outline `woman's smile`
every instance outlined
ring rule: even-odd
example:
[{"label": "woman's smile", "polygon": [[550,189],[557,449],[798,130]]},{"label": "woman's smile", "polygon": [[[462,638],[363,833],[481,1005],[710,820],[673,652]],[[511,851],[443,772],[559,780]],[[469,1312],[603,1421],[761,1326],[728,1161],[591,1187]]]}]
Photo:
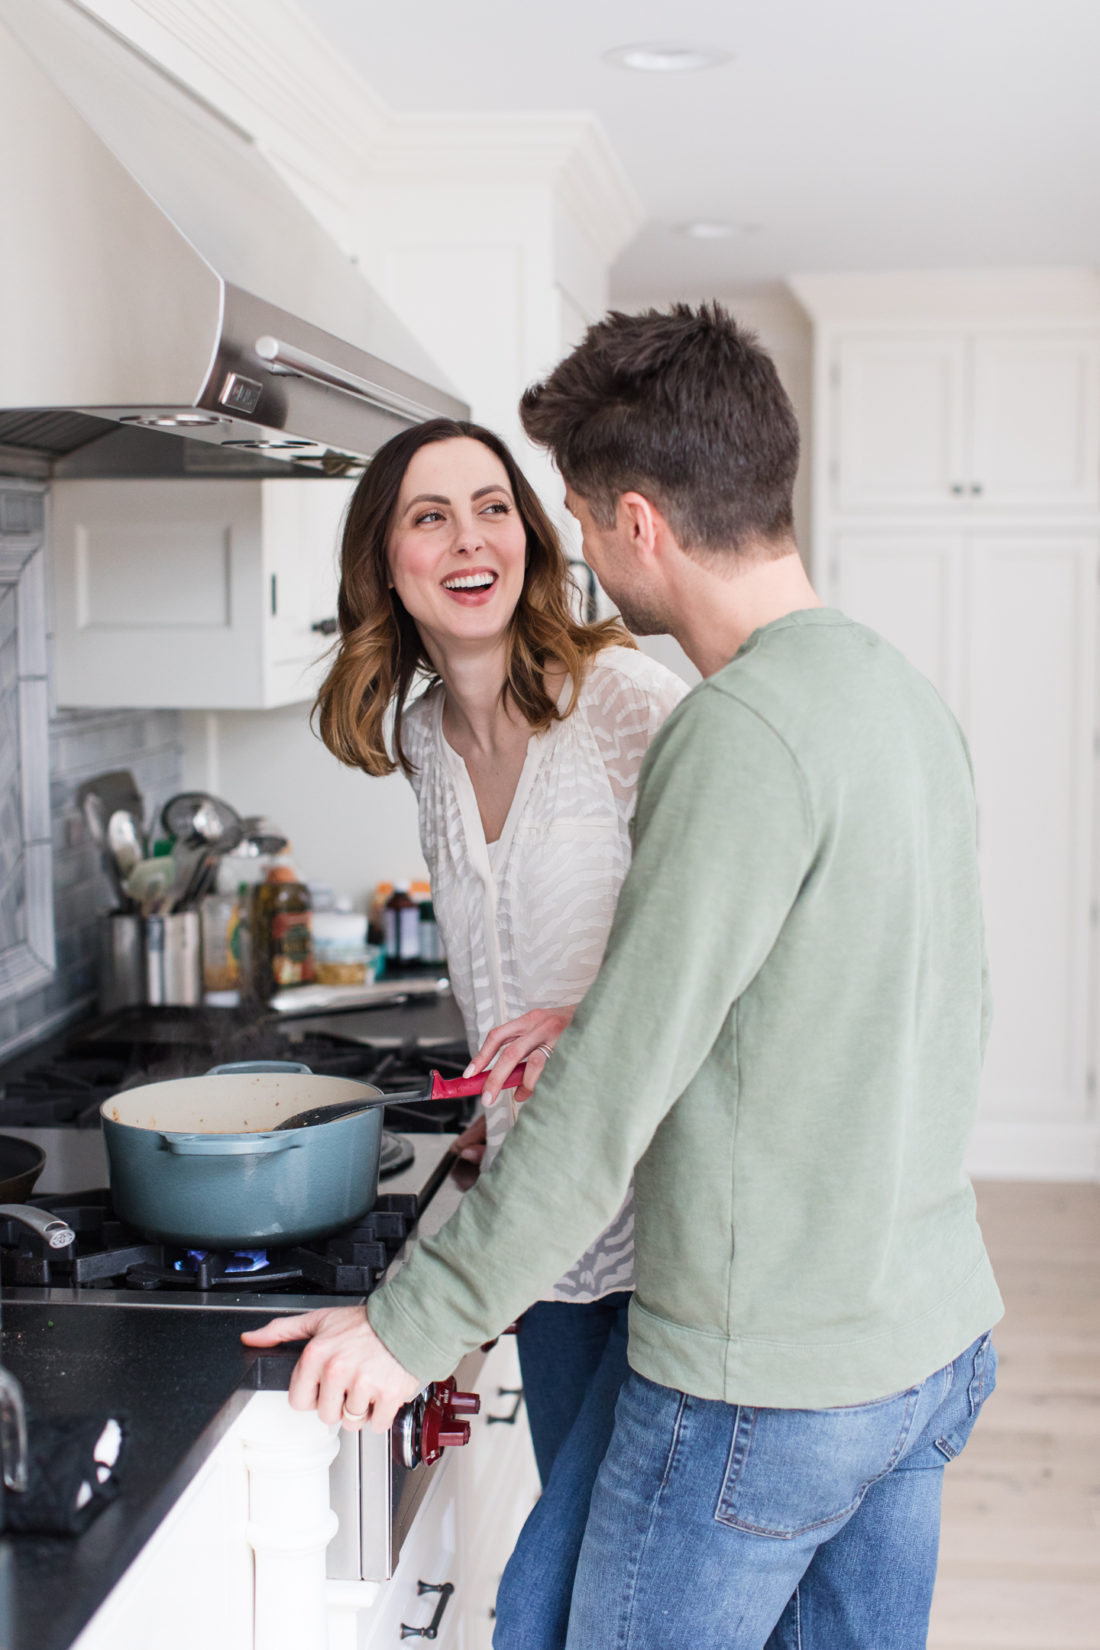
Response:
[{"label": "woman's smile", "polygon": [[474,568],[454,573],[442,581],[443,589],[453,598],[463,605],[485,605],[499,583],[499,575],[491,568]]}]

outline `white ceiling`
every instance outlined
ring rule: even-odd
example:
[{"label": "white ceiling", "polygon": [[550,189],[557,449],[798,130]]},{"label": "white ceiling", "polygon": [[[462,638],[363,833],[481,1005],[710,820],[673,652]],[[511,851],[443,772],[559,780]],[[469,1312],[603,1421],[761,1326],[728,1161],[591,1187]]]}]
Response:
[{"label": "white ceiling", "polygon": [[[647,224],[613,270],[613,297],[622,302],[769,284],[792,272],[1100,263],[1100,4],[1095,0],[827,0],[504,0],[300,0],[302,9],[390,106],[403,112],[593,110],[601,120],[647,211]],[[735,53],[731,64],[694,74],[624,73],[601,62],[603,51],[635,40],[710,44]],[[726,242],[694,242],[675,227],[702,218],[752,226]]]}]

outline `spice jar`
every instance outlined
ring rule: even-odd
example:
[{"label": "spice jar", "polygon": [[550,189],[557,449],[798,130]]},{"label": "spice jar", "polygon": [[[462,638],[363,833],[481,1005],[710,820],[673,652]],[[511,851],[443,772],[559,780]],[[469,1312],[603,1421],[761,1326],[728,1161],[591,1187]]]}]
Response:
[{"label": "spice jar", "polygon": [[266,1002],[279,990],[313,981],[313,965],[311,922],[311,902],[308,889],[288,864],[273,866],[264,881],[253,890],[250,930],[253,993],[261,1001]]}]

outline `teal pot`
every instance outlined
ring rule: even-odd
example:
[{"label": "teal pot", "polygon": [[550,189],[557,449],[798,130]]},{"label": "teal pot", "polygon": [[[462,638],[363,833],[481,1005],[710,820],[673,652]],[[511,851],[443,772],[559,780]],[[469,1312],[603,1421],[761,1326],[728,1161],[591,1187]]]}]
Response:
[{"label": "teal pot", "polygon": [[113,1200],[118,1217],[153,1236],[185,1246],[212,1248],[282,1247],[336,1231],[363,1217],[376,1200],[383,1113],[381,1105],[314,1127],[278,1130],[278,1123],[309,1108],[378,1099],[382,1091],[364,1082],[314,1075],[307,1066],[278,1062],[260,1062],[216,1068],[205,1076],[159,1082],[125,1091],[100,1105]]}]

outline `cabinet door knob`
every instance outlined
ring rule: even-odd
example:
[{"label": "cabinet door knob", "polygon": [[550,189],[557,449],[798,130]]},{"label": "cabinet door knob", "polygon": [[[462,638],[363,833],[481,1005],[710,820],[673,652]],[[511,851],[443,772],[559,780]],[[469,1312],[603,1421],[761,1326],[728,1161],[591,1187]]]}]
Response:
[{"label": "cabinet door knob", "polygon": [[951,485],[950,490],[953,496],[963,496],[966,490],[963,484],[958,482]]},{"label": "cabinet door knob", "polygon": [[970,491],[971,495],[976,496],[982,495],[984,490],[982,485],[974,483],[970,487]]},{"label": "cabinet door knob", "polygon": [[338,620],[332,616],[315,622],[311,626],[311,631],[319,633],[326,636],[335,634],[338,628]]}]

